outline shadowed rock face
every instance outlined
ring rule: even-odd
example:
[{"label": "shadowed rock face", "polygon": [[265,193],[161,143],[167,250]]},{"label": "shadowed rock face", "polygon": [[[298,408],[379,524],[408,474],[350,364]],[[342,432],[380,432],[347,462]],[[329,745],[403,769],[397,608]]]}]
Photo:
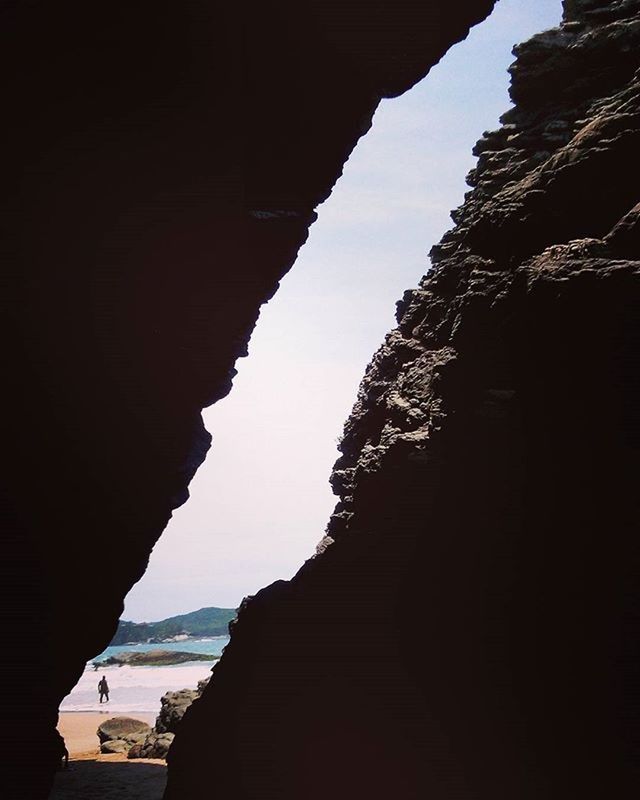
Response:
[{"label": "shadowed rock face", "polygon": [[290,582],[277,582],[243,605],[227,648],[202,699],[187,712],[169,757],[168,800],[204,793],[215,773],[216,791],[232,798],[466,798],[499,800],[582,797],[632,797],[638,790],[637,522],[639,238],[640,2],[567,1],[563,25],[516,48],[511,90],[516,106],[504,115],[501,129],[483,135],[465,204],[453,214],[456,225],[431,252],[433,270],[398,303],[398,324],[372,359],[345,431],[332,482],[339,501],[316,555]]},{"label": "shadowed rock face", "polygon": [[243,356],[261,305],[272,296],[305,239],[317,204],[327,197],[352,147],[367,129],[379,98],[402,93],[491,10],[494,0],[457,2],[290,2],[230,4],[197,0],[90,4],[65,0],[57,3],[7,2],[0,8],[2,70],[13,79],[3,91],[5,173],[3,179],[3,306],[8,352],[4,363],[3,500],[3,584],[7,593],[5,635],[29,650],[29,659],[4,680],[11,687],[12,733],[18,752],[7,761],[19,766],[22,754],[40,752],[39,768],[20,772],[21,796],[43,796],[56,758],[53,731],[58,704],[78,678],[85,663],[112,638],[126,593],[144,571],[150,551],[175,507],[186,500],[188,483],[210,445],[199,411],[229,392],[236,358]]}]

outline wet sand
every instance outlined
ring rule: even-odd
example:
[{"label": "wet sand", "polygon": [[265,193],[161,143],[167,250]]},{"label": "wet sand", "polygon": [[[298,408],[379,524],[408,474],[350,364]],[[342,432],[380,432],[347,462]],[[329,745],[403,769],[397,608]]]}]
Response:
[{"label": "wet sand", "polygon": [[[114,716],[125,716],[106,712],[102,713],[61,712],[58,727],[65,740],[70,754],[69,769],[57,772],[50,800],[161,800],[166,782],[166,762],[156,759],[142,759],[128,760],[125,754],[100,754],[96,729],[100,723]],[[155,720],[155,714],[131,714],[135,718],[153,724]]]}]

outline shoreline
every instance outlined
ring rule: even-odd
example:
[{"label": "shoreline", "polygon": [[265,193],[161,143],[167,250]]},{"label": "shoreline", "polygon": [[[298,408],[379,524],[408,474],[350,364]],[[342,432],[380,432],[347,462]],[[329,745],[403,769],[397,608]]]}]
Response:
[{"label": "shoreline", "polygon": [[90,708],[82,709],[66,709],[62,708],[58,710],[58,717],[65,716],[72,714],[109,714],[113,717],[130,717],[136,714],[141,717],[153,717],[154,721],[158,715],[151,711],[145,711],[141,709],[138,711],[98,711],[95,709]]},{"label": "shoreline", "polygon": [[[161,698],[168,692],[189,688],[195,689],[200,681],[210,677],[214,662],[196,661],[183,664],[164,666],[134,666],[128,665],[107,667],[97,672],[92,669],[85,669],[77,683],[68,695],[63,699],[59,709],[60,714],[80,713],[84,715],[88,713],[107,714],[122,716],[140,716],[144,714],[158,714],[161,709]],[[110,690],[110,701],[100,704],[97,688],[98,682],[102,675],[106,676]]]}]

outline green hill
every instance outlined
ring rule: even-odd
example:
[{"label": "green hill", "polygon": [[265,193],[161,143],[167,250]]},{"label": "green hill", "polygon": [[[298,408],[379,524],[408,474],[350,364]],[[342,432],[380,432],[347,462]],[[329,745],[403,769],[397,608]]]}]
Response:
[{"label": "green hill", "polygon": [[175,636],[186,635],[193,637],[226,635],[228,631],[228,623],[236,617],[236,609],[229,609],[213,607],[208,607],[189,613],[172,617],[156,622],[146,622],[138,623],[124,620],[120,620],[116,633],[110,644],[119,645],[130,643],[153,641],[161,641]]}]

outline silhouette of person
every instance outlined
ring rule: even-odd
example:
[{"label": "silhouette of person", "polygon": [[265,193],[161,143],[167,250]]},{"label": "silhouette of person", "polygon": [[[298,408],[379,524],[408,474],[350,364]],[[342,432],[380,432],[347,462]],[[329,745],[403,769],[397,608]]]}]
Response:
[{"label": "silhouette of person", "polygon": [[109,700],[109,689],[108,684],[104,674],[98,684],[99,701],[101,704],[106,696],[106,702],[110,701]]},{"label": "silhouette of person", "polygon": [[65,743],[64,739],[57,730],[54,732],[55,740],[55,748],[58,761],[58,768],[68,769],[69,753]]}]

